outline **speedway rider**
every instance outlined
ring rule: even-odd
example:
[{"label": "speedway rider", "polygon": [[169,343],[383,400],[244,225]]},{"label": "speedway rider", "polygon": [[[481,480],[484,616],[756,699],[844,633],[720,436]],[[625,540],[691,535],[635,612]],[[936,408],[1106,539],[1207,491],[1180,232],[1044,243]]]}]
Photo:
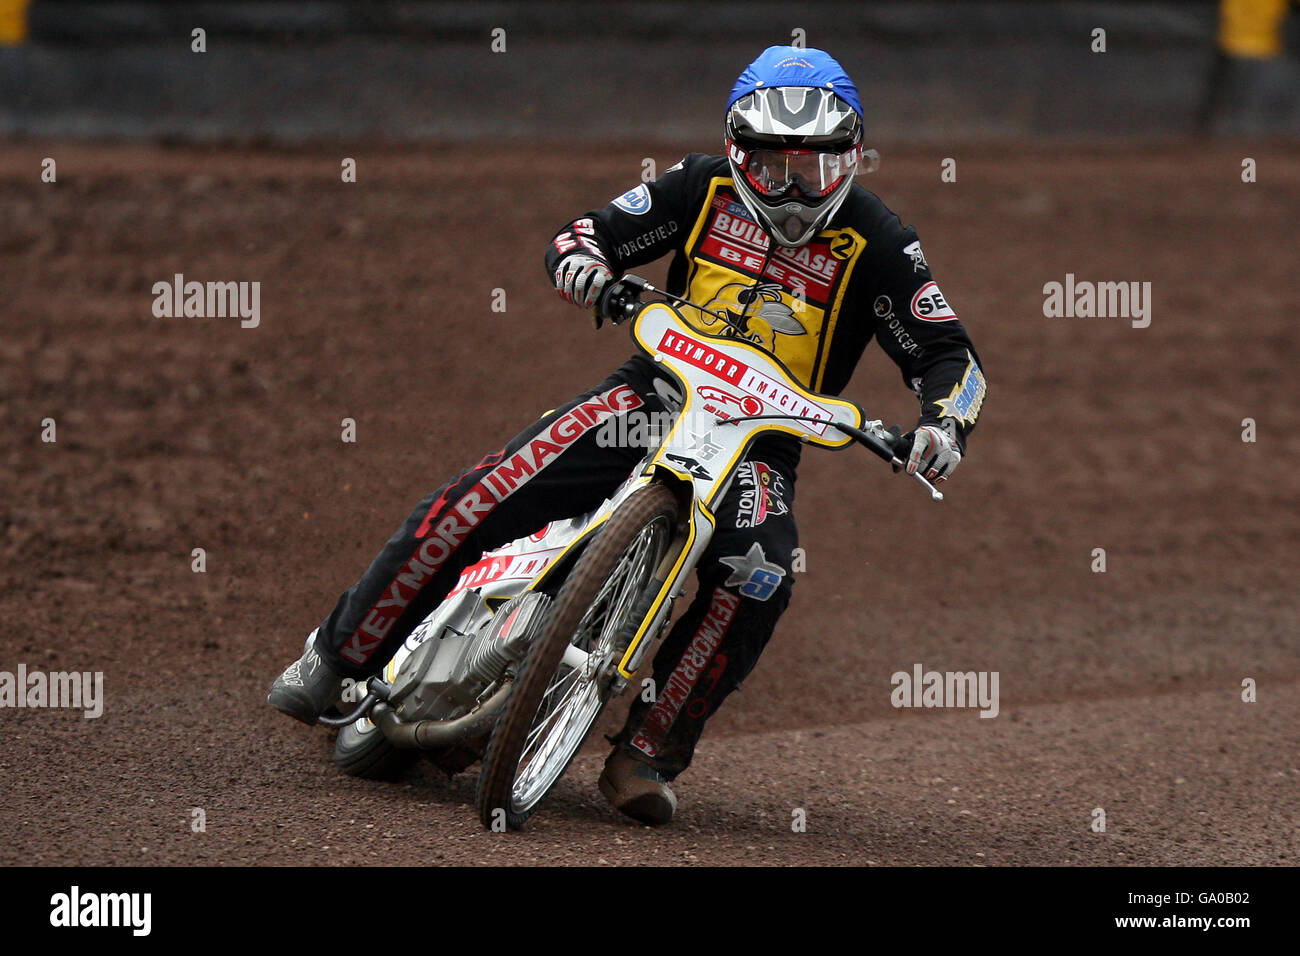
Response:
[{"label": "speedway rider", "polygon": [[[858,91],[838,63],[820,50],[772,46],[743,71],[725,105],[725,155],[690,154],[662,175],[573,220],[556,234],[546,251],[546,269],[563,299],[590,310],[605,286],[626,271],[672,253],[667,290],[706,307],[707,315],[682,307],[686,321],[712,334],[741,334],[722,320],[723,311],[752,340],[771,350],[806,388],[835,396],[845,388],[866,345],[875,336],[919,398],[919,419],[906,469],[942,483],[960,463],[986,393],[983,373],[965,328],[933,279],[915,232],[854,180],[863,161],[863,113]],[[646,449],[598,441],[595,420],[571,411],[593,401],[620,415],[665,413],[681,406],[675,386],[658,376],[653,361],[638,353],[592,390],[540,418],[507,444],[424,499],[314,633],[306,652],[275,681],[267,702],[309,724],[338,700],[342,678],[374,676],[479,555],[560,519],[592,511],[626,479]],[[636,699],[600,778],[600,789],[617,808],[645,824],[667,823],[677,807],[669,783],[686,769],[707,719],[752,670],[790,598],[797,534],[792,505],[800,445],[789,435],[767,434],[754,443],[717,512],[716,532],[698,567],[699,593],[666,637],[653,662],[655,700]]]}]

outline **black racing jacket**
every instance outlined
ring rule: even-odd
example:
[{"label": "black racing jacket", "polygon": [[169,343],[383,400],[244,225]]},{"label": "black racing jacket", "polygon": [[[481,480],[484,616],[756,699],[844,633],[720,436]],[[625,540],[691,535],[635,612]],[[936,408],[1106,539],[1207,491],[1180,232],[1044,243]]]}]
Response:
[{"label": "black racing jacket", "polygon": [[770,349],[802,384],[815,391],[837,396],[846,387],[867,344],[876,337],[920,400],[919,424],[939,424],[955,435],[964,453],[966,438],[977,422],[986,391],[985,377],[967,331],[933,278],[914,229],[905,225],[872,193],[855,184],[827,227],[798,249],[784,248],[768,238],[737,196],[726,157],[693,153],[652,181],[629,190],[602,209],[588,212],[560,230],[549,245],[544,263],[551,277],[564,257],[580,252],[605,260],[616,276],[673,252],[667,280],[668,291],[706,307],[707,317],[688,307],[679,310],[690,325],[715,334],[736,334],[718,314],[725,310],[750,339]]}]

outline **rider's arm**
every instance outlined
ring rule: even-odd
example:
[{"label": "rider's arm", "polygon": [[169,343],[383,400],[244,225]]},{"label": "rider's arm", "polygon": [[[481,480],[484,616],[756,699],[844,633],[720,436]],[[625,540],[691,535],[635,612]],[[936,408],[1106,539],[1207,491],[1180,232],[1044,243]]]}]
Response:
[{"label": "rider's arm", "polygon": [[916,392],[921,404],[917,425],[940,424],[950,418],[956,439],[964,454],[966,438],[976,425],[986,391],[985,377],[974,346],[954,307],[934,280],[913,228],[900,226],[879,252],[876,296],[866,304],[880,345],[900,369],[904,382]]},{"label": "rider's arm", "polygon": [[681,246],[696,210],[690,208],[691,197],[707,182],[711,158],[703,154],[691,154],[653,180],[634,187],[613,200],[602,209],[590,211],[565,225],[548,244],[545,261],[548,276],[553,276],[562,260],[570,254],[591,255],[608,263],[615,275],[657,259]]}]

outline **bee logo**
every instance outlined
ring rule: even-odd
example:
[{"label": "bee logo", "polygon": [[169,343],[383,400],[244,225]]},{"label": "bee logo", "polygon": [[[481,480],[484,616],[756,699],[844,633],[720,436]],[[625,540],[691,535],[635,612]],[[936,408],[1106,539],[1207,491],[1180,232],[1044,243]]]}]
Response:
[{"label": "bee logo", "polygon": [[769,349],[774,347],[777,334],[796,336],[807,334],[807,330],[795,317],[790,307],[781,301],[781,286],[776,283],[760,283],[754,286],[732,283],[723,287],[704,307],[706,324],[710,332],[727,331]]}]

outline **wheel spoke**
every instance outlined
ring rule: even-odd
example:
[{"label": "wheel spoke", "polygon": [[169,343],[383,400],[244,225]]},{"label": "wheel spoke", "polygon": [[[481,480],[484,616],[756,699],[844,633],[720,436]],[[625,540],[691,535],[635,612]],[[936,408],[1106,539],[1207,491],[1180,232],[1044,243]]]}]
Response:
[{"label": "wheel spoke", "polygon": [[[536,723],[526,739],[526,743],[535,740],[563,711],[563,705],[572,694],[574,689],[580,685],[580,681],[572,680],[569,687],[557,702],[549,708],[548,712],[541,722]],[[547,696],[539,710],[539,714],[548,709],[545,700],[553,696],[563,682],[568,680],[570,676],[576,675],[577,671],[572,671],[565,678],[548,689]]]},{"label": "wheel spoke", "polygon": [[627,547],[593,598],[571,636],[570,643],[588,654],[585,662],[577,669],[562,663],[541,698],[517,762],[511,797],[516,812],[526,812],[547,793],[585,738],[605,702],[597,679],[616,650],[617,637],[627,624],[667,544],[669,524],[662,517],[642,529]]}]

